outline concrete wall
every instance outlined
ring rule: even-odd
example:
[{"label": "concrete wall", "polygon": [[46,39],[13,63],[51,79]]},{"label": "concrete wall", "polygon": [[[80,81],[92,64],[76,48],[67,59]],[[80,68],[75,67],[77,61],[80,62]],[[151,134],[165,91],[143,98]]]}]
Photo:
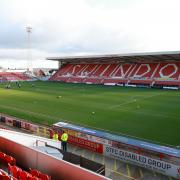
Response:
[{"label": "concrete wall", "polygon": [[57,180],[62,179],[67,180],[77,180],[81,179],[90,180],[100,180],[109,179],[89,171],[81,168],[75,165],[69,163],[65,161],[54,158],[43,153],[32,149],[23,145],[22,145],[10,140],[3,137],[0,137],[0,151],[1,151],[7,154],[11,155],[16,158],[17,164],[18,165],[26,169],[30,168],[34,168],[39,170],[51,176],[53,180]]}]

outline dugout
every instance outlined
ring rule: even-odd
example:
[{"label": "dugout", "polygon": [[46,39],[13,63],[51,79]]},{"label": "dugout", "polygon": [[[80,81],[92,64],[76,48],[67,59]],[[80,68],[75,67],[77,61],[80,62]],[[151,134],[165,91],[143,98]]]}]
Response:
[{"label": "dugout", "polygon": [[83,157],[72,153],[70,152],[65,152],[61,150],[60,151],[63,155],[63,160],[67,161],[74,164],[79,165],[79,166],[92,171],[102,175],[105,175],[105,165],[101,164],[96,162]]},{"label": "dugout", "polygon": [[163,174],[171,176],[176,178],[180,178],[180,174],[179,170],[180,166],[180,150],[175,148],[153,143],[151,142],[147,142],[143,140],[135,139],[131,137],[127,137],[122,135],[118,135],[112,134],[108,132],[97,130],[92,129],[85,127],[80,126],[62,122],[60,122],[53,125],[54,130],[58,131],[61,136],[62,130],[69,134],[68,143],[73,144],[86,149],[90,150],[108,157],[114,158],[135,165]]}]

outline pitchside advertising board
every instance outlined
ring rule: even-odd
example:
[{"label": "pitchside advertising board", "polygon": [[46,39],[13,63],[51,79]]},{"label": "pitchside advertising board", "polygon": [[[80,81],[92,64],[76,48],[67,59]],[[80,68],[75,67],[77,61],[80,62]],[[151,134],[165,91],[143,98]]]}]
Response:
[{"label": "pitchside advertising board", "polygon": [[[69,135],[69,143],[71,143],[105,155],[106,156],[111,157],[143,167],[160,173],[174,177],[180,179],[180,150],[159,145],[129,138],[121,136],[115,135],[105,132],[82,127],[62,122],[58,122],[60,123],[54,124],[55,129],[59,128],[67,131]],[[135,147],[137,147],[153,151],[154,152],[166,154],[167,156],[174,157],[170,160],[172,161],[160,159],[150,156],[142,155],[138,153],[129,151],[121,148],[121,144],[126,144]],[[174,158],[177,160],[175,161],[172,160]]]},{"label": "pitchside advertising board", "polygon": [[171,176],[175,177],[179,177],[180,179],[180,166],[175,165],[171,163],[165,162],[161,160],[154,159],[150,157],[148,157],[134,153],[130,152],[120,149],[114,148],[110,146],[106,145],[104,145],[104,151],[103,151],[106,156],[112,157],[123,161],[132,163],[133,164],[138,165],[151,170],[155,171]]}]

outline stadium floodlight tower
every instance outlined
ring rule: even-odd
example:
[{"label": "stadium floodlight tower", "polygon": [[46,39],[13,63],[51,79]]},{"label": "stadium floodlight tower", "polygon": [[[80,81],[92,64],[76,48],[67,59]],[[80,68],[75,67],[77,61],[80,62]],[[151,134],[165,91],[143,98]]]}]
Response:
[{"label": "stadium floodlight tower", "polygon": [[32,63],[32,59],[31,46],[31,39],[32,27],[28,26],[26,27],[26,31],[28,35],[28,40],[27,55],[27,70],[29,73],[33,73]]}]

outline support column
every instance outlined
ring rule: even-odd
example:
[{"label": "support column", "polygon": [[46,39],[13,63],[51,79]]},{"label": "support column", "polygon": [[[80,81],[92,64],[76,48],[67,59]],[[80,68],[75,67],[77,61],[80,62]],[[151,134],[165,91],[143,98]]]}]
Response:
[{"label": "support column", "polygon": [[60,60],[58,63],[58,69],[62,66],[62,62]]}]

